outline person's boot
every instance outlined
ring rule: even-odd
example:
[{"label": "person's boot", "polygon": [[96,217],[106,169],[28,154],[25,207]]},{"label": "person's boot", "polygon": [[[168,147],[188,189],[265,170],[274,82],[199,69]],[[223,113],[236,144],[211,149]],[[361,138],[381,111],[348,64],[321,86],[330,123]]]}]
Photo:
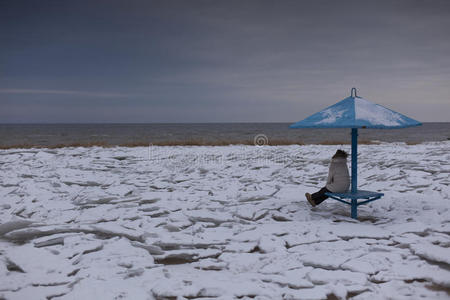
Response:
[{"label": "person's boot", "polygon": [[305,193],[305,196],[308,202],[309,202],[312,207],[315,207],[316,205],[314,201],[313,201],[310,193]]}]

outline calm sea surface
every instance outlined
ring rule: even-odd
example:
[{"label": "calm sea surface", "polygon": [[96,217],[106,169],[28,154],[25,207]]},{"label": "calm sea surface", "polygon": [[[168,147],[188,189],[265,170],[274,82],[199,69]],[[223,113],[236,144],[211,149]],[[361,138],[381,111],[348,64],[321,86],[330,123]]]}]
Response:
[{"label": "calm sea surface", "polygon": [[[19,147],[47,147],[90,145],[165,145],[217,145],[240,144],[253,144],[256,136],[261,135],[259,141],[264,143],[265,136],[270,145],[299,143],[308,144],[323,144],[350,143],[350,129],[288,129],[289,123],[204,123],[194,124],[187,124],[0,124],[0,148]],[[450,123],[425,123],[421,126],[403,129],[389,130],[363,129],[359,130],[359,142],[379,141],[386,142],[395,142],[418,143],[432,141],[443,141],[450,140]]]}]

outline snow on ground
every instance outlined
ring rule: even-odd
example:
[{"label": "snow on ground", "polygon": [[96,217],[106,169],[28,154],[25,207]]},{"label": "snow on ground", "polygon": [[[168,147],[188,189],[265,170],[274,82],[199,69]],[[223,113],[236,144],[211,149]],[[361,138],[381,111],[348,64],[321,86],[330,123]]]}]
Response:
[{"label": "snow on ground", "polygon": [[389,298],[402,299],[419,298],[448,299],[450,294],[450,142],[413,145],[395,144],[365,145],[359,147],[359,186],[363,189],[385,192],[385,197],[358,209],[359,221],[351,219],[349,206],[330,200],[312,210],[304,199],[304,193],[316,191],[325,182],[329,160],[338,146],[263,146],[111,148],[15,149],[0,151],[0,299],[231,299],[372,299]]}]

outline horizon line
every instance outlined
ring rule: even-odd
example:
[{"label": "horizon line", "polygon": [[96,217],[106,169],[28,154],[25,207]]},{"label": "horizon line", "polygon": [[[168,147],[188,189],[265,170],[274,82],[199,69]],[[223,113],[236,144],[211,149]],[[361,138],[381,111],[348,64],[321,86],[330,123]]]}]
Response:
[{"label": "horizon line", "polygon": [[[297,122],[295,121],[271,121],[267,122],[253,121],[230,121],[228,122],[0,122],[0,125],[125,125],[154,124],[289,124]],[[422,121],[421,124],[428,123],[450,123],[450,121]]]}]

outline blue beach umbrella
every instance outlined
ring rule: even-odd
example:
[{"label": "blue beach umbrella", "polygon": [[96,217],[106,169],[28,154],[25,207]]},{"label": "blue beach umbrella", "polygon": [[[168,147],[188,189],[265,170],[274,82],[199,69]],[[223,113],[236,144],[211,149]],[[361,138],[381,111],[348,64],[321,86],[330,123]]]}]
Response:
[{"label": "blue beach umbrella", "polygon": [[[337,103],[294,124],[290,125],[290,128],[351,128],[352,144],[352,159],[351,172],[352,176],[351,189],[351,193],[344,193],[338,194],[330,192],[329,196],[334,199],[343,202],[352,206],[352,218],[356,218],[357,214],[356,210],[357,206],[380,198],[384,194],[358,190],[357,187],[357,146],[358,128],[387,129],[396,129],[416,126],[420,126],[421,123],[406,116],[357,96],[356,88],[352,88],[350,96]],[[356,199],[367,199],[359,204]],[[342,201],[349,198],[351,202]]]}]

